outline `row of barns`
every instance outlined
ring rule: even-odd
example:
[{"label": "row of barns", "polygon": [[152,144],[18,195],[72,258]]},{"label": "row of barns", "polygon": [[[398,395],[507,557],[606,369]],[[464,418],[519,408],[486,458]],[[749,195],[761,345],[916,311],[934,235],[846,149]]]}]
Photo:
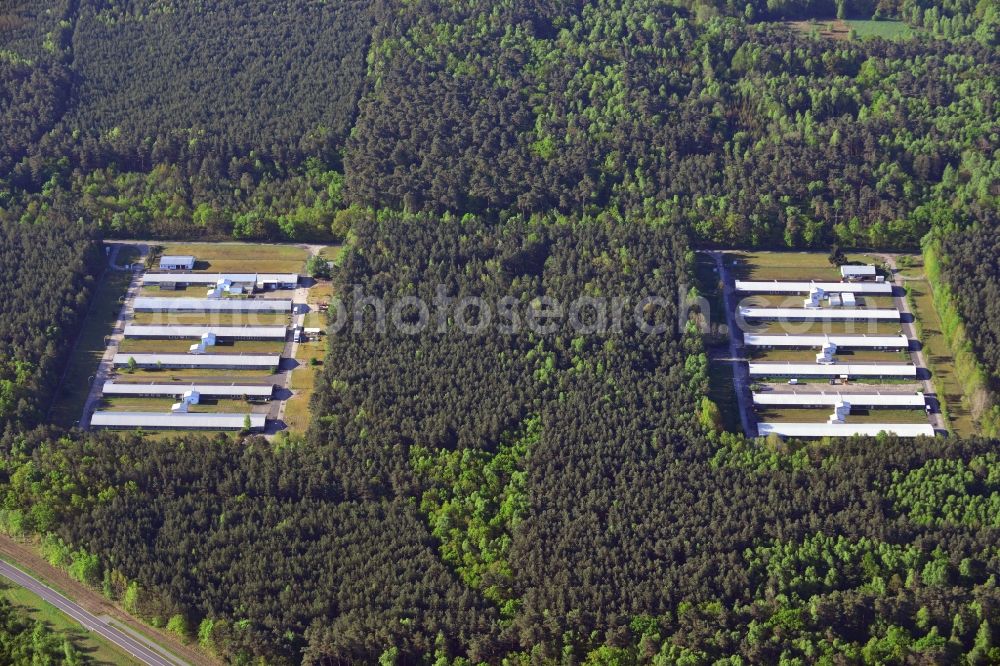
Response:
[{"label": "row of barns", "polygon": [[[833,409],[825,422],[759,422],[756,428],[759,436],[775,435],[804,438],[867,435],[889,432],[905,437],[934,436],[930,423],[887,423],[851,422],[848,418],[852,409],[927,409],[924,393],[875,390],[850,392],[817,390],[815,386],[798,385],[800,378],[806,381],[825,380],[838,383],[856,379],[896,382],[917,381],[918,368],[909,362],[839,362],[837,350],[907,351],[912,343],[905,335],[782,333],[747,331],[743,336],[743,344],[750,349],[818,349],[814,363],[773,361],[748,363],[748,374],[755,383],[781,381],[787,383],[783,390],[753,391],[752,395],[754,408],[790,408]],[[754,323],[786,321],[798,324],[817,322],[902,322],[898,308],[859,308],[858,297],[893,296],[893,288],[873,266],[842,266],[842,281],[735,281],[735,291],[748,295],[806,295],[801,308],[739,306],[737,314],[752,329]]]}]

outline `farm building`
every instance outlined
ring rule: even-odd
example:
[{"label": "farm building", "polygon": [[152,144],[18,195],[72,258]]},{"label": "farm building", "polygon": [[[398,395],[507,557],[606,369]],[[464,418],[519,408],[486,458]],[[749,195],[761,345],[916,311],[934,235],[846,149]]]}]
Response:
[{"label": "farm building", "polygon": [[893,349],[908,349],[910,340],[904,335],[843,335],[773,334],[754,334],[744,333],[744,344],[753,347],[822,347],[826,342],[830,342],[840,348]]},{"label": "farm building", "polygon": [[787,308],[745,307],[739,307],[739,314],[743,317],[749,319],[784,320],[865,320],[900,321],[900,312],[896,309],[821,309]]},{"label": "farm building", "polygon": [[181,397],[185,392],[193,390],[205,398],[241,398],[258,401],[268,401],[273,397],[274,385],[220,384],[182,384],[122,383],[109,381],[104,384],[102,393],[106,396],[156,397]]},{"label": "farm building", "polygon": [[291,289],[297,287],[300,275],[293,273],[283,274],[259,273],[148,273],[143,278],[143,286],[158,286],[162,289],[162,284],[171,282],[186,286],[193,285],[217,285],[221,281],[228,281],[233,285],[242,287],[247,291],[271,289]]},{"label": "farm building", "polygon": [[160,270],[193,270],[196,260],[194,256],[180,255],[163,255],[159,261],[159,266]]},{"label": "farm building", "polygon": [[801,281],[747,281],[735,280],[735,287],[737,291],[745,293],[774,294],[787,294],[808,293],[815,287],[827,293],[849,292],[873,295],[892,295],[892,285],[888,283],[856,283]]},{"label": "farm building", "polygon": [[266,414],[218,413],[202,413],[180,412],[175,413],[96,411],[91,418],[91,426],[96,428],[119,429],[135,429],[140,428],[150,430],[174,429],[191,430],[201,429],[210,430],[242,430],[249,416],[250,430],[263,430],[266,424]]},{"label": "farm building", "polygon": [[917,369],[914,365],[902,363],[872,363],[844,364],[836,363],[827,365],[817,364],[774,362],[764,362],[758,363],[750,362],[749,367],[749,374],[753,377],[868,377],[915,378]]},{"label": "farm building", "polygon": [[283,326],[231,326],[191,325],[143,325],[127,324],[124,328],[124,337],[129,338],[160,339],[174,339],[199,338],[206,333],[211,333],[217,338],[236,340],[284,340],[287,335],[287,329]]},{"label": "farm building", "polygon": [[280,361],[280,356],[275,354],[191,354],[169,353],[139,353],[133,354],[119,353],[114,356],[113,362],[115,367],[127,367],[133,358],[139,368],[172,368],[176,369],[187,368],[222,369],[259,369],[274,372],[278,368]]},{"label": "farm building", "polygon": [[874,266],[868,265],[845,265],[840,267],[841,277],[846,280],[857,280],[874,279],[876,276],[876,270]]},{"label": "farm building", "polygon": [[846,292],[841,295],[841,299],[843,307],[848,308],[855,308],[857,305],[857,301],[854,293]]},{"label": "farm building", "polygon": [[137,312],[288,312],[292,311],[292,301],[280,299],[206,299],[184,298],[154,297],[137,297],[134,301],[133,309]]},{"label": "farm building", "polygon": [[926,403],[924,394],[920,392],[888,394],[882,393],[868,393],[849,394],[845,393],[777,392],[753,393],[754,406],[792,407],[820,407],[833,406],[842,401],[859,407],[872,408],[924,408]]},{"label": "farm building", "polygon": [[858,435],[873,436],[883,432],[891,433],[901,437],[916,437],[920,436],[933,437],[935,432],[930,424],[880,424],[858,423],[772,423],[758,423],[758,435],[763,437],[772,434],[788,437],[846,437]]}]

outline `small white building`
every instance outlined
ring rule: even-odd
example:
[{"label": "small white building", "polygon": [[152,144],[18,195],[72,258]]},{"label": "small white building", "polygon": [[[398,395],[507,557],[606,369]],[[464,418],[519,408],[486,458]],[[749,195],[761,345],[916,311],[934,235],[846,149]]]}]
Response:
[{"label": "small white building", "polygon": [[217,342],[215,333],[209,332],[205,332],[201,337],[199,342],[190,346],[189,349],[189,353],[194,354],[202,354],[206,353],[208,347],[215,346]]},{"label": "small white building", "polygon": [[837,424],[844,423],[851,410],[851,404],[842,400],[836,403],[834,407],[834,411],[828,419],[828,424]]},{"label": "small white building", "polygon": [[837,362],[835,356],[837,349],[837,345],[827,340],[822,347],[820,353],[816,354],[816,363],[823,365],[831,365]]},{"label": "small white building", "polygon": [[870,265],[845,265],[840,267],[840,270],[842,278],[849,281],[871,279],[876,278],[876,270],[874,266]]},{"label": "small white building", "polygon": [[160,258],[159,265],[159,270],[193,270],[195,263],[195,257],[184,255],[165,255]]},{"label": "small white building", "polygon": [[857,308],[857,303],[855,294],[848,292],[841,294],[841,302],[845,308]]},{"label": "small white building", "polygon": [[821,302],[825,296],[825,292],[821,288],[813,286],[809,291],[808,298],[804,299],[803,307],[809,309],[815,309],[819,308]]},{"label": "small white building", "polygon": [[842,303],[841,295],[835,293],[833,294],[829,294],[828,297],[829,307],[840,307]]}]

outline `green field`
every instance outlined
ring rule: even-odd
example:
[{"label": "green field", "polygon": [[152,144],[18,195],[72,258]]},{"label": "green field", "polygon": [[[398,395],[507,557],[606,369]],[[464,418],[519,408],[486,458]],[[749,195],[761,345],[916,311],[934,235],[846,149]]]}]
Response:
[{"label": "green field", "polygon": [[[869,350],[838,350],[835,356],[840,363],[897,363],[910,361],[910,355],[905,352]],[[818,349],[779,349],[754,349],[750,353],[754,361],[769,362],[801,362],[814,363]]]},{"label": "green field", "polygon": [[320,257],[329,261],[337,261],[343,250],[343,245],[330,245],[322,248],[319,252]]},{"label": "green field", "polygon": [[[846,420],[847,423],[928,423],[925,413],[919,409],[853,409]],[[767,422],[786,422],[825,423],[833,411],[833,407],[821,409],[788,407],[790,408],[762,408],[757,410],[759,420]]]},{"label": "green field", "polygon": [[55,607],[31,592],[3,579],[0,583],[0,594],[35,621],[39,621],[51,629],[66,634],[77,648],[94,664],[98,666],[114,665],[119,666],[133,665],[139,663],[112,644],[94,633],[88,632]]},{"label": "green field", "polygon": [[89,378],[93,376],[106,349],[105,338],[112,331],[121,307],[119,300],[126,292],[131,279],[131,273],[109,270],[105,274],[96,291],[91,308],[80,331],[75,348],[69,360],[65,380],[51,411],[51,423],[67,427],[72,426],[80,417],[89,392]]},{"label": "green field", "polygon": [[138,369],[130,373],[123,369],[118,369],[113,380],[123,382],[168,382],[172,381],[195,382],[199,381],[228,383],[237,382],[251,378],[255,378],[261,381],[253,383],[265,383],[272,375],[266,371],[256,370],[210,369],[199,368],[184,369]]},{"label": "green field", "polygon": [[[120,341],[118,353],[186,353],[192,344],[196,343],[197,339],[143,339],[130,338]],[[207,354],[225,354],[258,353],[281,354],[286,344],[282,341],[258,340],[238,340],[228,342],[223,340],[214,346],[206,348]]]},{"label": "green field", "polygon": [[[122,411],[169,412],[176,400],[171,398],[119,397],[102,397],[100,409],[111,411]],[[222,399],[218,400],[202,399],[198,404],[189,406],[189,411],[195,413],[241,413],[253,411],[253,405],[243,400],[231,399]]]},{"label": "green field", "polygon": [[746,332],[761,334],[842,334],[859,335],[863,334],[872,335],[896,335],[901,334],[902,330],[898,322],[858,321],[837,321],[819,322],[797,321],[756,321],[747,325]]},{"label": "green field", "polygon": [[874,37],[888,39],[906,39],[914,36],[914,32],[908,25],[901,21],[887,20],[846,20],[844,21],[857,37],[862,38]]},{"label": "green field", "polygon": [[[725,259],[727,269],[733,279],[744,280],[796,280],[841,281],[839,268],[829,263],[827,254],[812,252],[726,252]],[[869,254],[857,253],[847,253],[848,262],[879,265],[881,260]]]},{"label": "green field", "polygon": [[[162,290],[157,286],[142,286],[139,295],[145,297],[176,298],[205,298],[209,289],[208,285],[199,284],[175,289],[166,289]],[[270,299],[286,299],[290,300],[294,298],[294,290],[279,290],[275,289],[264,292],[258,291],[258,295],[263,294]],[[247,294],[237,295],[223,294],[222,298],[237,299],[246,298]]]},{"label": "green field", "polygon": [[[745,307],[771,307],[802,308],[806,294],[754,294],[741,297],[739,304]],[[857,296],[857,307],[863,309],[892,309],[896,307],[895,300],[892,296]],[[831,307],[824,303],[822,308],[837,309]]]},{"label": "green field", "polygon": [[[821,384],[835,386],[835,390],[848,391],[850,385],[861,385],[868,386],[891,385],[897,388],[901,385],[911,385],[914,391],[921,390],[921,385],[917,380],[905,378],[882,378],[878,377],[866,378],[853,378],[845,382],[831,385],[829,377],[797,377],[797,384]],[[791,378],[787,376],[759,376],[751,378],[755,384],[778,384],[787,385]]]},{"label": "green field", "polygon": [[965,399],[961,384],[958,380],[953,357],[941,331],[941,321],[934,306],[928,283],[924,280],[908,280],[906,284],[914,312],[918,322],[924,357],[929,367],[933,383],[939,394],[939,400],[945,403],[951,429],[959,436],[966,437],[977,435],[977,431]]},{"label": "green field", "polygon": [[[285,403],[284,421],[292,431],[303,432],[307,429],[310,419],[309,405],[314,389],[317,374],[322,371],[326,348],[326,338],[324,337],[317,341],[299,344],[297,348],[296,359],[301,364],[291,372],[290,387],[297,393]],[[311,363],[312,358],[318,361],[318,366]]]},{"label": "green field", "polygon": [[253,272],[279,273],[302,272],[308,255],[308,250],[290,245],[239,243],[169,243],[163,245],[161,255],[192,255],[196,257],[195,271],[254,273]]},{"label": "green field", "polygon": [[251,326],[288,325],[290,321],[290,314],[278,313],[174,313],[152,312],[135,312],[129,323],[144,325],[197,325],[234,326]]}]

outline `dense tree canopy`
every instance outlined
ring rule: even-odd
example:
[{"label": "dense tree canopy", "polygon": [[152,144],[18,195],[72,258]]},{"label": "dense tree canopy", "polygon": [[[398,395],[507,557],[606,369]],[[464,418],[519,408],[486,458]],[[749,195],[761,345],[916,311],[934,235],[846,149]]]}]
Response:
[{"label": "dense tree canopy", "polygon": [[[933,240],[935,294],[957,308],[941,314],[950,332],[965,322],[972,369],[998,373],[997,284],[999,13],[987,0],[685,0],[325,1],[42,0],[4,3],[0,18],[0,530],[41,535],[44,556],[139,616],[195,640],[228,662],[345,663],[1000,663],[999,467],[995,439],[901,441],[889,436],[810,446],[717,433],[717,408],[705,395],[709,362],[686,310],[695,245],[912,248]],[[39,425],[102,261],[102,236],[348,240],[332,276],[344,310],[318,381],[309,435],[266,439],[66,432]],[[779,18],[899,16],[915,30],[912,38],[828,40],[794,31]],[[0,604],[0,657],[6,662],[32,652]],[[549,330],[538,329],[555,303],[567,306]],[[425,326],[414,298],[432,306]],[[387,305],[384,330],[373,298]]]},{"label": "dense tree canopy", "polygon": [[[706,364],[696,330],[677,311],[690,268],[684,240],[666,225],[623,224],[614,218],[513,220],[498,226],[476,220],[386,215],[362,219],[334,277],[347,314],[332,344],[315,401],[316,420],[306,439],[177,439],[171,442],[111,433],[63,436],[43,430],[7,436],[0,472],[7,481],[0,517],[7,531],[47,533],[46,555],[143,617],[183,627],[227,661],[259,656],[281,663],[404,663],[441,658],[458,663],[565,659],[572,663],[706,663],[735,656],[756,663],[826,658],[897,664],[913,661],[989,663],[1000,657],[993,637],[1000,621],[1000,594],[996,585],[1000,463],[993,441],[901,440],[891,437],[812,445],[762,444],[715,432],[701,416]],[[496,329],[513,319],[498,316],[484,330],[485,307],[507,297],[524,316],[549,298],[569,304],[581,294],[594,299],[620,297],[645,305],[602,333],[581,334],[573,326],[597,324],[597,313],[558,320],[552,330]],[[392,305],[419,296],[431,307],[427,325],[417,332],[417,309]],[[371,297],[385,298],[389,322],[380,331]],[[644,332],[640,322],[669,324],[658,334]],[[434,297],[454,297],[442,319]],[[650,309],[646,295],[671,296]]]},{"label": "dense tree canopy", "polygon": [[944,269],[947,283],[951,285],[964,323],[967,329],[968,340],[974,345],[977,355],[988,367],[996,385],[1000,385],[1000,261],[1000,228],[991,225],[977,228],[964,233],[946,235],[942,249],[945,254]]},{"label": "dense tree canopy", "polygon": [[410,2],[401,21],[380,29],[372,53],[375,82],[362,101],[357,127],[348,143],[346,181],[349,198],[369,205],[498,214],[558,210],[571,214],[610,207],[636,216],[668,211],[704,241],[725,244],[824,247],[836,240],[852,246],[913,247],[941,215],[939,202],[962,199],[957,217],[983,219],[995,206],[996,85],[1000,72],[997,50],[971,39],[843,42],[804,39],[781,27],[728,20],[699,21],[673,3],[647,0],[621,3],[582,3],[578,13],[528,2],[497,6]]},{"label": "dense tree canopy", "polygon": [[69,350],[65,343],[72,340],[85,313],[96,277],[103,265],[103,252],[94,241],[96,228],[67,216],[66,211],[50,210],[32,224],[0,223],[0,299],[3,315],[0,319],[0,432],[10,424],[30,425],[37,422],[49,405]]}]

